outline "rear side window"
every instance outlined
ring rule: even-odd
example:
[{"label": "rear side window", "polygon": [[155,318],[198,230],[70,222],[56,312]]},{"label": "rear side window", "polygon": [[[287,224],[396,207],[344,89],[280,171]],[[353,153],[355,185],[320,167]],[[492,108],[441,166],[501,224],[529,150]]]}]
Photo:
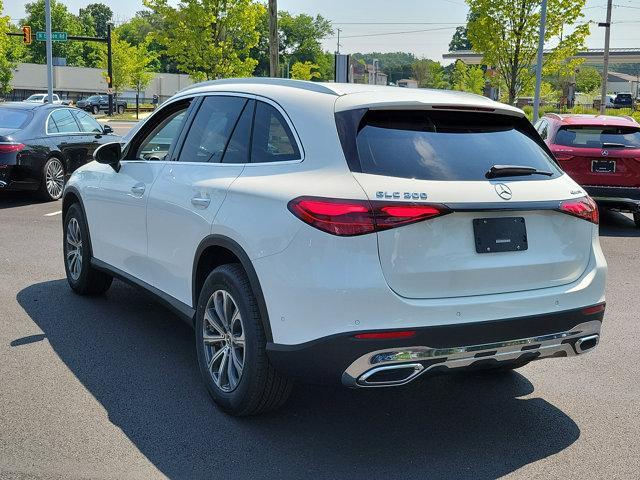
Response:
[{"label": "rear side window", "polygon": [[[485,180],[487,172],[495,165],[515,165],[531,167],[541,170],[553,172],[553,177],[560,176],[560,171],[545,150],[527,133],[517,119],[502,115],[472,113],[420,111],[368,111],[361,120],[356,135],[356,149],[362,173],[428,180],[461,180],[466,181]],[[509,177],[515,180],[537,180],[551,178],[547,176],[528,176],[524,177]]]},{"label": "rear side window", "polygon": [[86,113],[78,110],[73,112],[83,132],[88,133],[102,133],[102,129],[100,125],[93,117]]},{"label": "rear side window", "polygon": [[74,117],[69,109],[59,109],[52,112],[49,118],[47,126],[48,133],[77,133],[81,131]]},{"label": "rear side window", "polygon": [[190,128],[178,160],[185,162],[205,162],[220,163],[230,137],[247,101],[244,97],[210,96],[204,99]]},{"label": "rear side window", "polygon": [[17,129],[22,127],[26,125],[31,118],[31,114],[28,112],[15,109],[4,108],[0,108],[0,128],[11,129]]},{"label": "rear side window", "polygon": [[570,127],[563,127],[558,130],[554,143],[560,145],[581,148],[601,148],[608,143],[612,147],[627,147],[640,148],[640,128],[627,127],[599,126],[572,126]]},{"label": "rear side window", "polygon": [[263,102],[257,102],[254,118],[253,136],[252,143],[252,163],[259,163],[299,160],[301,159],[300,151],[294,137],[283,116],[272,106]]}]

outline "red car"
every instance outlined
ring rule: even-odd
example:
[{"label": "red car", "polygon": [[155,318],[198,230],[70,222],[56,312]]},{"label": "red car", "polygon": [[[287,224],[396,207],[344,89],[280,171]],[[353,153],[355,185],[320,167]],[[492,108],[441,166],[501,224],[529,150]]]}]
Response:
[{"label": "red car", "polygon": [[640,124],[630,117],[620,116],[565,114],[547,114],[535,124],[535,128],[548,145],[563,169],[578,183],[601,205],[615,210],[633,213],[635,223],[640,229]]}]

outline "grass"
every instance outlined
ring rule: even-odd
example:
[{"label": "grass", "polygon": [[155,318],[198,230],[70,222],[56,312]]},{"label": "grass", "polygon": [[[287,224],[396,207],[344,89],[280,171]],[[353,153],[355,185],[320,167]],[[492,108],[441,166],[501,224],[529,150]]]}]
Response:
[{"label": "grass", "polygon": [[[126,112],[122,114],[115,114],[110,117],[106,115],[104,115],[97,117],[100,121],[106,122],[113,121],[137,121],[135,112]],[[139,117],[140,120],[144,119],[153,112],[140,112]]]},{"label": "grass", "polygon": [[[544,105],[540,107],[540,117],[547,113],[559,113],[582,114],[591,114],[598,115],[600,112],[594,108],[578,105],[570,109],[565,107],[560,107],[548,105]],[[619,116],[630,116],[640,123],[640,111],[627,108],[621,109],[606,109],[606,115]],[[530,106],[525,106],[523,109],[530,121],[533,115],[533,108]]]}]

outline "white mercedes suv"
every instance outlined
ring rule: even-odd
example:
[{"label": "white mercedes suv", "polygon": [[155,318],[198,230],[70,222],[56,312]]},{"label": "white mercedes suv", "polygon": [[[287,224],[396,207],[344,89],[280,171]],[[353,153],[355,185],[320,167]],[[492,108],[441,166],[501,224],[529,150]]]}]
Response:
[{"label": "white mercedes suv", "polygon": [[98,148],[93,162],[76,170],[65,188],[63,207],[65,267],[69,284],[79,294],[102,294],[115,277],[144,288],[194,326],[199,367],[208,391],[222,410],[237,415],[254,414],[280,406],[287,398],[293,380],[335,382],[356,388],[402,385],[432,374],[464,368],[512,369],[537,359],[578,355],[593,349],[598,343],[604,312],[606,265],[598,240],[598,208],[578,184],[564,174],[521,110],[478,96],[456,92],[304,82],[278,79],[238,79],[197,84],[175,95],[138,127],[124,146],[115,142]]}]

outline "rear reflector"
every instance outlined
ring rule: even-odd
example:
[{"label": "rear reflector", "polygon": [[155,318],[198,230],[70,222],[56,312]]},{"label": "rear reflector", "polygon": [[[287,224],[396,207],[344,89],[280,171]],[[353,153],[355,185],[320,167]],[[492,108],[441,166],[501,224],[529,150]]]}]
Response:
[{"label": "rear reflector", "polygon": [[591,197],[586,196],[581,198],[564,201],[560,204],[559,210],[564,213],[589,221],[595,224],[599,224],[599,214],[597,205]]},{"label": "rear reflector", "polygon": [[7,153],[13,153],[18,152],[25,148],[25,145],[20,143],[0,143],[0,154]]},{"label": "rear reflector", "polygon": [[360,235],[393,228],[451,213],[447,207],[440,205],[413,203],[391,203],[362,200],[348,200],[313,197],[298,197],[288,202],[288,209],[296,216],[309,225],[331,234],[341,236],[349,236]]},{"label": "rear reflector", "polygon": [[391,339],[408,338],[412,337],[417,333],[414,331],[391,331],[387,332],[373,332],[356,334],[354,337],[358,339]]},{"label": "rear reflector", "polygon": [[604,312],[605,308],[605,303],[593,306],[582,309],[582,313],[585,315],[593,315],[599,313]]}]

